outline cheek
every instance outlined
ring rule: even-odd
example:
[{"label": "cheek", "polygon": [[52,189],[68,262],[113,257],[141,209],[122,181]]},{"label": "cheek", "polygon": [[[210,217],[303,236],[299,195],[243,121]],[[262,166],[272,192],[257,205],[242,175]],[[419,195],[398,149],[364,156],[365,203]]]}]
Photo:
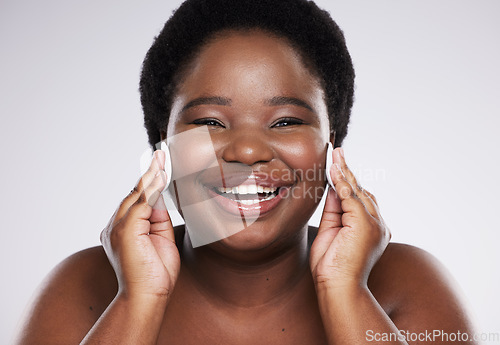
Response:
[{"label": "cheek", "polygon": [[325,163],[327,143],[323,139],[320,134],[316,135],[295,136],[282,145],[281,152],[281,156],[284,163],[295,172],[298,180],[309,183],[320,185],[324,182],[324,176],[323,172]]},{"label": "cheek", "polygon": [[168,142],[172,161],[173,173],[173,179],[178,180],[188,176],[195,176],[200,172],[210,168],[217,168],[217,161],[214,146],[207,128],[205,127],[199,127],[197,128],[181,132],[168,138]]}]

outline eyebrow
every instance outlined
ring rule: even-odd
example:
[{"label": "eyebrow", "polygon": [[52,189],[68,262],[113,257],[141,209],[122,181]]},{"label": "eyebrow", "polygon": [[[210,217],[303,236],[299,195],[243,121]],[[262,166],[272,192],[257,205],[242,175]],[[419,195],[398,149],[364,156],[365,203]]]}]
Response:
[{"label": "eyebrow", "polygon": [[294,97],[278,96],[265,101],[265,104],[271,106],[293,105],[297,106],[302,107],[314,113],[315,113],[314,109],[306,102],[300,99]]},{"label": "eyebrow", "polygon": [[215,96],[213,97],[203,97],[197,98],[189,102],[182,108],[181,113],[189,109],[190,108],[195,107],[201,105],[213,105],[230,106],[232,102],[232,100],[228,98]]},{"label": "eyebrow", "polygon": [[[182,108],[181,113],[182,113],[191,108],[202,105],[212,105],[229,106],[232,104],[232,100],[228,98],[224,97],[216,96],[211,97],[203,97],[197,98],[189,102]],[[312,107],[306,102],[300,99],[293,97],[282,96],[278,96],[272,98],[265,101],[264,104],[270,106],[275,106],[292,105],[302,107],[314,113],[316,113]]]}]

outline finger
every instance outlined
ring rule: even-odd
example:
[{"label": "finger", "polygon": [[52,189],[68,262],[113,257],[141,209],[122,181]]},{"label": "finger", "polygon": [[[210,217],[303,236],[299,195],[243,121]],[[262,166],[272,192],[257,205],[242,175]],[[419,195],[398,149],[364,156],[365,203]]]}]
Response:
[{"label": "finger", "polygon": [[163,170],[165,158],[164,152],[160,150],[155,150],[152,161],[149,168],[139,180],[136,185],[130,193],[124,199],[120,205],[114,216],[113,224],[119,222],[123,217],[131,206],[139,199],[139,197],[143,192],[145,188],[151,184],[158,172],[158,171]]},{"label": "finger", "polygon": [[367,195],[368,196],[372,199],[373,203],[378,206],[378,203],[375,197],[375,196],[365,189],[364,191]]},{"label": "finger", "polygon": [[150,228],[150,223],[149,219],[152,213],[152,208],[149,204],[144,190],[135,203],[129,208],[125,214],[117,223],[113,229],[121,229],[121,231],[126,230],[126,234],[131,236],[140,235],[145,235],[149,234]]},{"label": "finger", "polygon": [[166,207],[164,201],[163,197],[159,197],[156,203],[153,207],[152,213],[150,219],[151,225],[150,230],[150,234],[158,235],[165,238],[174,243],[175,243],[175,236],[172,222],[170,216]]},{"label": "finger", "polygon": [[341,148],[336,148],[333,153],[333,161],[339,165],[343,174],[346,179],[351,185],[353,189],[356,194],[361,191],[361,188],[355,176],[351,170],[349,168],[346,163],[344,158],[343,149]]},{"label": "finger", "polygon": [[371,216],[377,219],[381,219],[381,217],[377,202],[376,201],[374,196],[370,193],[367,190],[363,189],[360,194],[360,196],[364,203]]},{"label": "finger", "polygon": [[314,241],[314,251],[311,252],[310,257],[310,264],[313,269],[316,267],[317,263],[327,250],[342,227],[342,211],[339,198],[335,191],[330,187],[327,192],[328,193],[326,198],[325,205],[319,227],[317,235]]},{"label": "finger", "polygon": [[325,229],[338,227],[342,226],[341,220],[342,212],[341,201],[334,189],[329,188],[327,192],[328,193],[326,199],[325,204],[320,223],[319,228],[319,232]]},{"label": "finger", "polygon": [[166,174],[163,170],[159,170],[151,183],[144,190],[144,194],[147,202],[152,208],[156,204],[166,184]]},{"label": "finger", "polygon": [[130,234],[141,235],[149,234],[150,230],[150,219],[153,213],[153,207],[157,202],[165,185],[165,172],[161,169],[155,177],[149,186],[145,189],[143,191],[135,203],[132,205],[121,219],[117,221],[117,224],[124,223],[124,229],[131,229]]},{"label": "finger", "polygon": [[337,148],[339,149],[334,150],[334,162],[338,162],[340,166],[342,172],[346,179],[352,187],[352,189],[356,195],[363,203],[368,212],[374,217],[378,218],[379,216],[378,208],[376,204],[373,200],[365,191],[361,186],[357,180],[353,172],[349,168],[346,163],[344,153],[342,148]]},{"label": "finger", "polygon": [[337,163],[333,163],[331,173],[332,171],[332,179],[338,196],[341,201],[341,206],[343,213],[353,213],[360,214],[360,212],[368,212],[364,204],[360,198],[358,198],[351,184],[347,180],[342,171],[340,167]]}]

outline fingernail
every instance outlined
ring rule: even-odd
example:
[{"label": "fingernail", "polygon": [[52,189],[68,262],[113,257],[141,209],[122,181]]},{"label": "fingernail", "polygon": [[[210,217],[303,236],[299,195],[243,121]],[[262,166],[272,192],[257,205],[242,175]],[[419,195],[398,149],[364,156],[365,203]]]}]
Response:
[{"label": "fingernail", "polygon": [[161,162],[160,151],[156,150],[158,151],[155,151],[154,155],[154,159],[156,162],[157,166],[160,170],[163,169]]},{"label": "fingernail", "polygon": [[156,150],[153,154],[151,162],[151,167],[157,160],[157,155]]},{"label": "fingernail", "polygon": [[340,149],[336,149],[334,152],[334,161],[337,162],[341,162],[343,159]]}]

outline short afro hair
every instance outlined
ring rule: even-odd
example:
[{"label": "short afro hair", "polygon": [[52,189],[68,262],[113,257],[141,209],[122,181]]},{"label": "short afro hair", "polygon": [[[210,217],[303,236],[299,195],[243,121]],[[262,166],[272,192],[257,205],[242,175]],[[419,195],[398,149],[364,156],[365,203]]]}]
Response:
[{"label": "short afro hair", "polygon": [[319,8],[312,1],[302,0],[186,0],[175,12],[155,39],[144,60],[140,82],[141,100],[149,142],[152,147],[161,140],[160,130],[166,129],[176,88],[185,67],[195,58],[202,47],[221,32],[235,30],[248,30],[257,29],[286,39],[311,66],[313,74],[318,77],[325,92],[325,100],[330,120],[330,132],[335,134],[335,147],[341,146],[346,135],[354,96],[354,79],[355,75],[350,55],[347,49],[343,33],[327,12]]}]

